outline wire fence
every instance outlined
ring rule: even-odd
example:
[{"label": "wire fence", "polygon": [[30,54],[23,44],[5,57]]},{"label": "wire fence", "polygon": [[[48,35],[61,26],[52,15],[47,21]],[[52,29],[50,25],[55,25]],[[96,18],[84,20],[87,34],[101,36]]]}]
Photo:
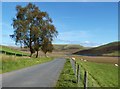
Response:
[{"label": "wire fence", "polygon": [[[78,85],[78,88],[81,81],[82,83],[81,79],[82,75],[81,77],[81,65],[77,63],[74,59],[71,58],[70,60],[72,67],[73,68],[76,79],[76,81]],[[84,87],[84,89],[87,89],[87,85],[88,81],[87,82],[88,78],[87,80],[88,77],[87,72],[84,68],[84,77],[83,75],[84,79],[83,81]]]}]

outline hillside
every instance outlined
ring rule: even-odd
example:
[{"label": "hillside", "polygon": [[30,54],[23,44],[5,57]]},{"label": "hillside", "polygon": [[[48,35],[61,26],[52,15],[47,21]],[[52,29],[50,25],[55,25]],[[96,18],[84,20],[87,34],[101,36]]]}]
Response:
[{"label": "hillside", "polygon": [[0,52],[8,55],[13,55],[20,56],[24,55],[25,56],[29,54],[26,53],[21,51],[16,48],[7,46],[0,45]]},{"label": "hillside", "polygon": [[78,51],[81,50],[85,49],[86,48],[80,45],[74,44],[75,45],[71,44],[54,44],[54,51],[63,51],[73,53]]},{"label": "hillside", "polygon": [[[64,54],[67,54],[65,53],[70,54],[76,52],[80,50],[85,49],[83,46],[78,45],[74,44],[76,45],[70,44],[53,44],[54,48],[53,52],[56,53],[60,54],[58,53],[61,52]],[[30,55],[28,54],[29,52],[29,48],[22,48],[16,47],[6,46],[0,45],[0,52],[4,54],[10,55],[14,55],[21,56],[24,54],[25,55]],[[40,50],[39,54],[42,55],[43,54]]]},{"label": "hillside", "polygon": [[120,50],[119,45],[120,47],[120,42],[113,42],[111,43],[110,43],[97,47],[84,50],[79,51],[72,54],[82,55],[91,56],[120,56],[120,53],[119,55],[120,51],[117,50]]}]

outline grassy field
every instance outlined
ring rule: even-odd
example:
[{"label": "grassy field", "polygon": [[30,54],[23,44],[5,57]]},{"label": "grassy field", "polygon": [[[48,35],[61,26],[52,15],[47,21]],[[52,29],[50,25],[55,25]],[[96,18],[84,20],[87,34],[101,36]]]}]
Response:
[{"label": "grassy field", "polygon": [[70,61],[71,60],[67,59],[63,69],[60,76],[59,77],[56,87],[76,87],[77,86],[75,76],[73,70],[71,66]]},{"label": "grassy field", "polygon": [[84,71],[85,69],[88,73],[88,87],[117,87],[118,85],[118,67],[115,66],[111,64],[100,63],[88,62],[83,61],[79,60],[77,60],[77,63],[80,64],[81,68],[80,67],[81,71],[81,77],[82,75],[81,80],[82,84],[81,82],[80,86],[83,87],[83,79]]},{"label": "grassy field", "polygon": [[116,62],[118,65],[118,57],[111,57],[97,56],[83,56],[73,55],[69,57],[73,57],[77,59],[81,59],[81,58],[86,60],[90,62],[102,63],[113,64],[113,66]]},{"label": "grassy field", "polygon": [[86,69],[88,77],[87,79],[88,81],[87,83],[88,87],[118,87],[118,67],[117,67],[110,63],[99,63],[93,62],[83,61],[79,59],[76,59],[77,64],[81,65],[80,66],[80,83],[78,84],[76,83],[76,79],[74,73],[73,74],[73,69],[71,65],[69,60],[67,58],[67,61],[64,66],[64,69],[63,69],[58,81],[56,87],[83,87],[84,85],[83,86],[84,76],[84,72]]},{"label": "grassy field", "polygon": [[17,50],[16,50],[11,47],[5,46],[1,46],[0,44],[0,50],[2,53],[6,53],[6,54],[10,55],[23,56],[21,55],[26,56],[30,54]]},{"label": "grassy field", "polygon": [[45,58],[47,57],[35,58],[23,57],[9,56],[11,55],[0,54],[0,57],[2,57],[1,61],[0,59],[0,64],[2,64],[0,67],[1,71],[2,69],[1,73],[9,72],[15,70],[23,68],[34,65],[46,62],[53,60],[53,58]]},{"label": "grassy field", "polygon": [[109,56],[120,56],[120,51],[114,51],[114,52],[106,54],[104,54],[102,55]]}]

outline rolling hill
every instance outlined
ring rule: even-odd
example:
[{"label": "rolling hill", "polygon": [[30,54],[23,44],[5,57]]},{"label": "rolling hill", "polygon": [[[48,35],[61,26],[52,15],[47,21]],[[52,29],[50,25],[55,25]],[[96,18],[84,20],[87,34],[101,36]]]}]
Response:
[{"label": "rolling hill", "polygon": [[54,48],[54,51],[57,51],[55,52],[59,51],[64,52],[62,51],[72,53],[76,52],[80,50],[86,49],[86,48],[80,45],[74,44],[53,44]]},{"label": "rolling hill", "polygon": [[63,50],[76,49],[84,49],[84,47],[80,45],[74,44],[75,45],[69,44],[64,44],[66,45],[62,44],[54,44],[54,50]]},{"label": "rolling hill", "polygon": [[[24,55],[28,55],[29,49],[30,48],[24,48],[14,47],[8,46],[0,45],[0,52],[4,54],[11,55],[22,56],[24,53]],[[75,45],[71,44],[53,44],[54,48],[54,50],[53,51],[57,53],[58,52],[69,52],[70,54],[80,50],[85,49],[83,46],[74,44]],[[27,53],[26,54],[26,52],[27,52]]]},{"label": "rolling hill", "polygon": [[80,55],[93,56],[120,56],[120,50],[119,52],[120,48],[119,49],[120,45],[120,42],[113,42],[111,43],[110,43],[97,47],[83,50],[73,53],[74,54]]}]

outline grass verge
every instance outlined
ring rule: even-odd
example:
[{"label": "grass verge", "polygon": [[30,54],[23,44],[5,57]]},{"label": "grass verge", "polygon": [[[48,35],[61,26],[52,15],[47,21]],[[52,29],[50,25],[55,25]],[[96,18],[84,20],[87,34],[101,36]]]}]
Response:
[{"label": "grass verge", "polygon": [[1,73],[9,72],[15,70],[16,70],[27,67],[34,65],[43,63],[53,60],[53,58],[45,58],[47,57],[36,58],[22,57],[10,56],[2,54],[0,54],[1,57],[2,55],[2,60],[0,60],[0,62],[3,62],[1,63],[0,64],[1,64],[0,69],[2,70]]},{"label": "grass verge", "polygon": [[63,69],[61,74],[56,85],[56,89],[58,87],[76,87],[77,86],[76,81],[76,80],[72,67],[69,59],[66,59],[66,62]]}]

